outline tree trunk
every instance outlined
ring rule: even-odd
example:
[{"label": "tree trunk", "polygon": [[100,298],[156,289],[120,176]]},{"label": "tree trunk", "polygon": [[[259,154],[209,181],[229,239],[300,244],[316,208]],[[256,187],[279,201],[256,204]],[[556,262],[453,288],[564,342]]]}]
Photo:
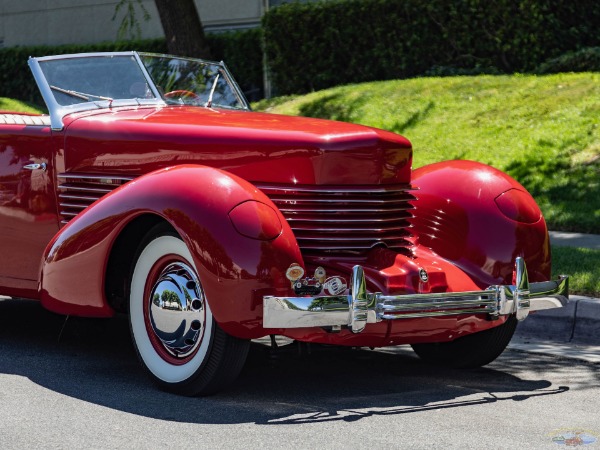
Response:
[{"label": "tree trunk", "polygon": [[207,59],[211,59],[210,49],[206,40],[200,18],[195,5],[194,0],[155,0],[156,5],[166,39],[168,51],[172,55],[195,57]]}]

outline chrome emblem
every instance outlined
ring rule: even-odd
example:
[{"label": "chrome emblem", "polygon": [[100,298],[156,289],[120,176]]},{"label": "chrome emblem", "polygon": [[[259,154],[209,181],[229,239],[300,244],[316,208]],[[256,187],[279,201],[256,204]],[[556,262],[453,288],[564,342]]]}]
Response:
[{"label": "chrome emblem", "polygon": [[429,279],[428,274],[425,270],[426,269],[420,269],[419,272],[419,276],[422,282],[427,283]]},{"label": "chrome emblem", "polygon": [[327,279],[325,282],[323,287],[326,294],[332,296],[339,295],[343,293],[348,287],[345,279],[341,277],[335,276]]}]

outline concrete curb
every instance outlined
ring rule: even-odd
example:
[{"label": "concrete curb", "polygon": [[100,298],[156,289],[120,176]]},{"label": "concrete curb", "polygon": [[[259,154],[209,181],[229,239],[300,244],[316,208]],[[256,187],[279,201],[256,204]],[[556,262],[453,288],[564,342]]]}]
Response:
[{"label": "concrete curb", "polygon": [[540,311],[530,315],[517,326],[516,336],[521,339],[548,341],[594,345],[600,345],[600,299],[575,295],[571,295],[568,303],[565,307],[544,311]]},{"label": "concrete curb", "polygon": [[578,247],[600,250],[600,235],[592,234],[575,233],[569,232],[550,231],[549,234],[551,245],[557,246]]},{"label": "concrete curb", "polygon": [[[547,342],[559,344],[568,344],[569,347],[583,346],[592,346],[594,352],[600,347],[600,299],[575,295],[571,295],[566,307],[533,313],[523,321],[519,323],[512,346],[519,345],[519,342],[527,342],[534,346],[536,342],[542,343]],[[564,247],[576,247],[600,250],[600,235],[554,231],[549,231],[551,246]]]}]

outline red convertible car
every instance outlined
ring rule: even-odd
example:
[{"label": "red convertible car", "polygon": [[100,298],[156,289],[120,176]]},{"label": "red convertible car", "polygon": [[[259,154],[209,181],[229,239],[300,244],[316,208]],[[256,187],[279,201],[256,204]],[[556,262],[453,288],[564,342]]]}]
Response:
[{"label": "red convertible car", "polygon": [[562,306],[568,297],[567,277],[550,282],[551,265],[548,233],[542,214],[530,194],[516,181],[492,167],[469,161],[449,161],[411,170],[412,146],[404,137],[378,129],[344,123],[252,112],[224,64],[162,55],[129,52],[67,55],[29,59],[29,64],[48,109],[48,116],[0,112],[0,294],[39,300],[46,309],[65,315],[108,317],[120,312],[130,316],[131,334],[141,362],[153,380],[169,391],[189,395],[214,393],[236,378],[243,365],[252,339],[279,334],[301,342],[373,347],[410,344],[425,361],[457,367],[485,366],[501,354],[520,320],[535,310]]}]

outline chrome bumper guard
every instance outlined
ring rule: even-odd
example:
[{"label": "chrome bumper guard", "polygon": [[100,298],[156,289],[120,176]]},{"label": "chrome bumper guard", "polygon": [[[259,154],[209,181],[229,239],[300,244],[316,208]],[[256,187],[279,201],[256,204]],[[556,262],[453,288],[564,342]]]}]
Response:
[{"label": "chrome bumper guard", "polygon": [[391,295],[367,292],[364,272],[361,266],[354,266],[352,277],[350,295],[303,297],[286,297],[264,296],[263,301],[263,327],[271,328],[330,327],[334,330],[339,330],[343,326],[347,326],[354,333],[361,333],[367,324],[390,320],[448,316],[466,314],[486,314],[492,320],[505,315],[515,314],[518,320],[524,320],[530,311],[558,308],[566,305],[568,298],[568,276],[561,276],[555,281],[529,283],[528,276],[524,260],[519,256],[515,262],[515,285],[496,285],[481,291],[452,292],[425,294]]}]

